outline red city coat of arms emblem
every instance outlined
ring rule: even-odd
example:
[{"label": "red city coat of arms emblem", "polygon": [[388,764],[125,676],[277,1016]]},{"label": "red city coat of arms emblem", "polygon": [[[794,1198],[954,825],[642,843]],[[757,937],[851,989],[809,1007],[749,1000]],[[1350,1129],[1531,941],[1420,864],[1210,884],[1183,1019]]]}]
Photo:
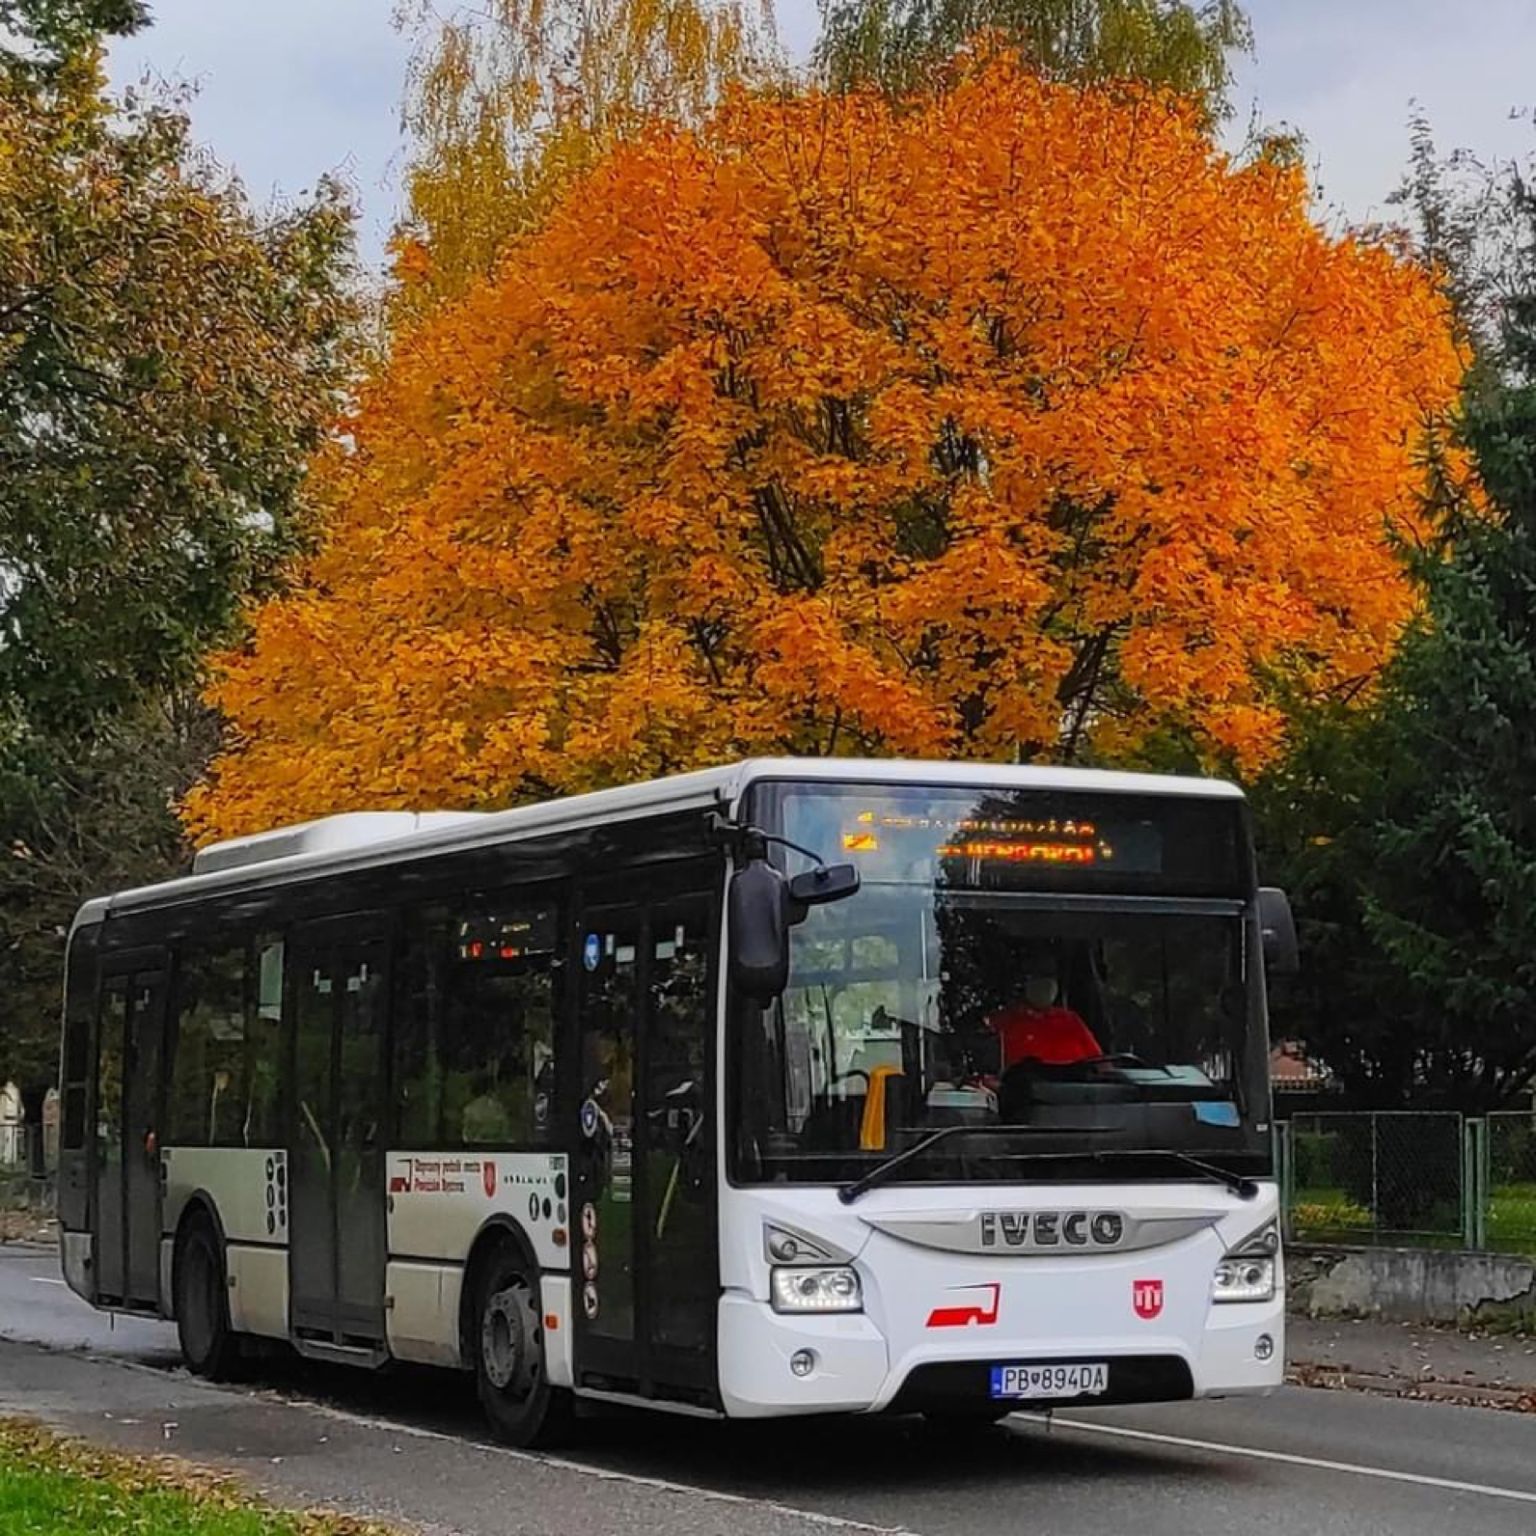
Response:
[{"label": "red city coat of arms emblem", "polygon": [[1162,1279],[1138,1280],[1133,1283],[1133,1304],[1136,1315],[1143,1320],[1151,1320],[1157,1318],[1163,1309],[1164,1299],[1164,1285]]},{"label": "red city coat of arms emblem", "polygon": [[493,1198],[496,1191],[496,1165],[494,1160],[487,1158],[482,1163],[483,1184],[485,1193],[488,1198]]}]

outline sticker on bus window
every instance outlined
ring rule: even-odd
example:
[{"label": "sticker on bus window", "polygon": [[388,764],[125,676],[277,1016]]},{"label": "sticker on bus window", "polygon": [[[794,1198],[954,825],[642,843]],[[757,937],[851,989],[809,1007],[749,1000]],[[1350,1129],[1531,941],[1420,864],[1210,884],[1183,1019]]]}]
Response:
[{"label": "sticker on bus window", "polygon": [[594,971],[598,968],[601,958],[601,941],[597,933],[588,933],[585,938],[583,948],[583,961],[585,969],[590,972]]}]

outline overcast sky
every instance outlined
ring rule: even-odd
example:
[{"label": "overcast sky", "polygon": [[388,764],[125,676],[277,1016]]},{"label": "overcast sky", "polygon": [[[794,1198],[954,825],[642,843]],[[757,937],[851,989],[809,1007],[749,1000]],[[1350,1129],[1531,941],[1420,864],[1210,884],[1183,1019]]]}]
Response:
[{"label": "overcast sky", "polygon": [[[1232,134],[1239,139],[1255,111],[1268,124],[1284,123],[1304,134],[1324,202],[1357,221],[1380,216],[1407,159],[1409,105],[1416,100],[1430,116],[1442,148],[1466,147],[1489,159],[1526,153],[1536,142],[1530,122],[1513,120],[1510,113],[1536,103],[1536,0],[1247,0],[1257,35],[1257,56],[1241,65]],[[400,151],[399,104],[407,49],[391,24],[394,0],[151,0],[156,25],[113,51],[113,78],[125,85],[147,73],[197,86],[192,112],[197,138],[240,175],[256,200],[301,194],[325,171],[341,171],[355,188],[363,210],[362,237],[366,258],[376,261],[396,211]],[[803,56],[816,32],[815,0],[777,0],[782,31],[792,51]]]}]

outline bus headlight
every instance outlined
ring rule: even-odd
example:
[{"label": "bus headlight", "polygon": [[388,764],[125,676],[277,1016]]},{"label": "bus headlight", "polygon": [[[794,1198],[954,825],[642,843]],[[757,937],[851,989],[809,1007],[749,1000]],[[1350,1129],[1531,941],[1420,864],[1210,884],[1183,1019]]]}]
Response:
[{"label": "bus headlight", "polygon": [[1275,1293],[1275,1260],[1270,1257],[1252,1257],[1230,1256],[1221,1261],[1215,1270],[1212,1299],[1218,1303],[1251,1302],[1267,1302],[1273,1300]]},{"label": "bus headlight", "polygon": [[774,1267],[771,1273],[771,1300],[774,1311],[781,1313],[834,1313],[862,1311],[862,1292],[858,1275],[851,1267]]},{"label": "bus headlight", "polygon": [[1276,1256],[1279,1246],[1279,1234],[1276,1225],[1272,1223],[1237,1245],[1217,1265],[1213,1279],[1212,1300],[1217,1303],[1269,1302],[1276,1294]]}]

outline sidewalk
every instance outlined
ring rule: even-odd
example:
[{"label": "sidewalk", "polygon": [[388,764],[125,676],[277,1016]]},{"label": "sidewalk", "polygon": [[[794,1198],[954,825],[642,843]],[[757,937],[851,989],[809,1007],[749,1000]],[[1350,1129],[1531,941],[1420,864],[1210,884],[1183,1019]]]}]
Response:
[{"label": "sidewalk", "polygon": [[1287,1320],[1290,1379],[1308,1386],[1356,1389],[1409,1397],[1536,1412],[1536,1337],[1520,1335],[1477,1335],[1446,1329],[1369,1321],[1315,1320],[1293,1316]]},{"label": "sidewalk", "polygon": [[[281,1509],[345,1511],[428,1536],[723,1536],[893,1536],[893,1527],[791,1507],[767,1497],[686,1482],[614,1465],[515,1451],[485,1441],[471,1393],[448,1394],[456,1403],[441,1427],[370,1417],[367,1412],[308,1399],[290,1400],[273,1391],[240,1391],[210,1386],[183,1374],[0,1340],[0,1415],[35,1420],[86,1442],[137,1455],[166,1455],[233,1475]],[[666,1438],[679,1421],[666,1420],[615,1442],[637,1441],[640,1462],[688,1465]],[[719,1466],[704,1459],[706,1479]]]}]

